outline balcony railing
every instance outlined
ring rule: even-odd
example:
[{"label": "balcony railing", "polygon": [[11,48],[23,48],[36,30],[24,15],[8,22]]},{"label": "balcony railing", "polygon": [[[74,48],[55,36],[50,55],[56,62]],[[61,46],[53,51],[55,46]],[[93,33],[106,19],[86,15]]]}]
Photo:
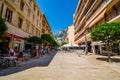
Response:
[{"label": "balcony railing", "polygon": [[106,21],[110,21],[111,20],[119,15],[120,15],[120,7],[116,9],[115,9],[105,16]]}]

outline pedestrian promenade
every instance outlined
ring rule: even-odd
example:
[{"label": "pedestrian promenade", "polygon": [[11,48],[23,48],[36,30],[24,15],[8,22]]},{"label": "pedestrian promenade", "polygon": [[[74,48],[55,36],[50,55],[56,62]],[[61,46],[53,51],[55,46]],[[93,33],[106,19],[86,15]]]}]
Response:
[{"label": "pedestrian promenade", "polygon": [[[120,66],[120,62],[117,62],[109,63],[105,61],[99,60],[99,58],[103,58],[107,56],[93,55],[86,55],[88,56],[83,55],[79,56],[74,51],[73,53],[69,52],[65,52],[59,51],[56,55],[53,53],[49,55],[45,56],[46,57],[41,60],[45,61],[43,60],[50,60],[50,58],[52,58],[48,65],[46,66],[38,66],[32,67],[16,73],[3,76],[0,77],[0,80],[119,80],[120,78],[120,70],[118,66]],[[32,64],[34,65],[35,63],[37,66],[38,62],[40,63],[43,61],[39,62],[38,60],[40,59],[38,59],[34,62],[33,60]],[[30,62],[26,64],[30,66],[31,65]]]},{"label": "pedestrian promenade", "polygon": [[[36,57],[29,59],[31,60],[25,61],[20,63],[20,66],[12,67],[7,68],[5,69],[1,69],[0,72],[0,76],[5,76],[18,73],[19,72],[26,71],[24,70],[30,69],[36,67],[43,67],[48,66],[51,61],[56,54],[56,51],[53,51],[51,54],[47,55],[47,54],[38,58],[34,58]],[[0,80],[1,80],[1,79],[0,78]]]}]

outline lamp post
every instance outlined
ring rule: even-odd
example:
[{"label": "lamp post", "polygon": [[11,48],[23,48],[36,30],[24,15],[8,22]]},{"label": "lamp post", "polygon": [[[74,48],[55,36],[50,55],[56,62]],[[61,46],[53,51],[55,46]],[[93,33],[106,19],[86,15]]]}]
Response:
[{"label": "lamp post", "polygon": [[85,55],[89,54],[88,53],[88,49],[87,40],[86,34],[87,36],[87,30],[85,33]]}]

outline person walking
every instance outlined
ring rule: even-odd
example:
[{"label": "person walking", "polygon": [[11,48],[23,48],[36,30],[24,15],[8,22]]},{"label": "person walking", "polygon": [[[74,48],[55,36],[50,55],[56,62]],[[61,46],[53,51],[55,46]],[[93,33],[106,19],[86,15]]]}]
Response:
[{"label": "person walking", "polygon": [[36,49],[35,52],[37,59],[39,56],[39,49]]}]

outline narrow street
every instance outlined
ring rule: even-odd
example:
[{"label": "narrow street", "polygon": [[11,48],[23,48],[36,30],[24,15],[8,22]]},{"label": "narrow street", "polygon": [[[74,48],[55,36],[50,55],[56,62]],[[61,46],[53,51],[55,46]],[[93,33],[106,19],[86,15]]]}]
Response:
[{"label": "narrow street", "polygon": [[78,56],[75,52],[71,53],[67,52],[62,52],[58,51],[60,52],[49,54],[51,55],[47,55],[39,59],[30,60],[30,61],[23,63],[21,67],[16,67],[9,69],[11,68],[4,70],[0,71],[0,75],[3,75],[0,78],[0,80],[119,80],[120,78],[120,69],[118,69],[120,65],[120,63],[110,63],[103,61],[98,60],[95,58],[100,58],[105,56],[95,55],[90,55],[86,56],[84,55]]}]

